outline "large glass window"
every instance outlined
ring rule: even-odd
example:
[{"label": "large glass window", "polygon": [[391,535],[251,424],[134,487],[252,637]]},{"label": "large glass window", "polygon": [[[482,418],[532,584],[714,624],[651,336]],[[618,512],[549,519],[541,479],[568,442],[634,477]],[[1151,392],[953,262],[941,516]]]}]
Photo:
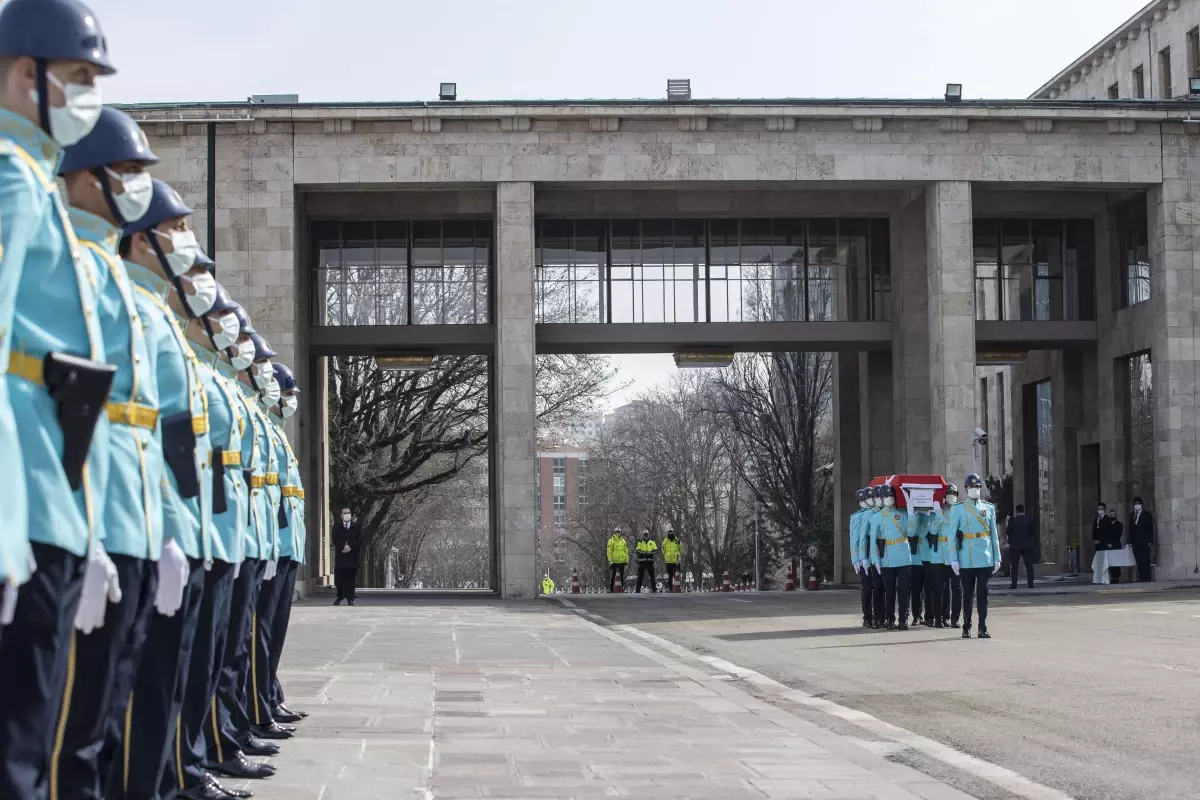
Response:
[{"label": "large glass window", "polygon": [[1151,279],[1146,201],[1142,196],[1122,206],[1116,213],[1119,264],[1121,269],[1121,284],[1120,289],[1121,307],[1127,307],[1149,299],[1151,294]]},{"label": "large glass window", "polygon": [[543,220],[537,223],[538,322],[642,322],[887,320],[890,285],[888,226],[887,220],[787,219],[705,220]]},{"label": "large glass window", "polygon": [[[1051,381],[1045,380],[1036,384],[1036,422],[1037,434],[1036,445],[1037,449],[1036,466],[1038,521],[1039,530],[1052,531],[1057,529],[1057,515],[1053,497],[1054,487],[1053,398]],[[1041,557],[1048,563],[1059,563],[1056,542],[1039,541],[1040,549],[1049,547],[1052,552],[1042,552]]]},{"label": "large glass window", "polygon": [[1081,314],[1081,286],[1089,284],[1092,267],[1091,224],[1087,221],[1008,219],[976,219],[974,223],[974,249],[976,318],[982,320],[1050,320],[1079,319]]},{"label": "large glass window", "polygon": [[1154,444],[1152,366],[1150,353],[1140,353],[1124,359],[1124,382],[1125,386],[1124,421],[1126,446],[1125,454],[1127,502],[1140,495],[1148,506],[1152,505],[1154,493]]},{"label": "large glass window", "polygon": [[458,220],[454,221],[383,221],[315,222],[312,227],[315,314],[316,324],[333,326],[435,324],[480,324],[489,322],[488,310],[491,238],[490,221]]}]

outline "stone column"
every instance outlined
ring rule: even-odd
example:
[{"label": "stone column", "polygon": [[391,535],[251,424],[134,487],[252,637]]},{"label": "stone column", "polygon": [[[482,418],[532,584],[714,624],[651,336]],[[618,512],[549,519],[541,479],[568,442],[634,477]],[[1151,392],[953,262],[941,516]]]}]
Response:
[{"label": "stone column", "polygon": [[533,248],[534,188],[532,182],[502,182],[497,185],[496,221],[495,342],[493,377],[493,453],[492,478],[495,483],[498,589],[504,598],[526,598],[536,595],[536,438],[534,373],[535,369]]},{"label": "stone column", "polygon": [[929,436],[931,407],[930,372],[929,284],[927,279],[926,200],[918,194],[900,211],[892,214],[893,288],[893,325],[891,385],[893,400],[892,432],[893,440],[893,462],[884,468],[883,474],[939,472],[943,467],[932,462]]},{"label": "stone column", "polygon": [[975,367],[976,363],[973,276],[971,185],[964,181],[945,181],[931,184],[926,193],[926,217],[927,259],[931,467],[953,482],[960,482],[972,469],[972,442],[976,416]]},{"label": "stone column", "polygon": [[849,543],[849,515],[855,512],[854,492],[864,485],[862,457],[863,421],[861,414],[859,366],[860,359],[858,353],[834,353],[834,377],[833,408],[837,443],[834,470],[835,487],[833,536],[834,540],[834,583],[840,585],[852,573],[847,569],[850,562]]},{"label": "stone column", "polygon": [[895,438],[893,421],[895,416],[893,406],[892,354],[884,352],[868,352],[859,354],[860,386],[859,393],[861,414],[863,422],[861,442],[861,462],[864,467],[864,483],[874,476],[891,474],[897,471],[897,464],[903,462],[896,459],[894,449]]},{"label": "stone column", "polygon": [[1158,551],[1156,580],[1197,579],[1200,575],[1200,420],[1196,417],[1200,399],[1197,383],[1197,359],[1200,352],[1200,315],[1195,306],[1195,293],[1200,284],[1196,274],[1198,260],[1194,247],[1200,232],[1200,140],[1179,128],[1163,132],[1163,184],[1150,190],[1148,216],[1152,268],[1151,281],[1154,327],[1152,350],[1155,449],[1154,504],[1151,509],[1156,518]]}]

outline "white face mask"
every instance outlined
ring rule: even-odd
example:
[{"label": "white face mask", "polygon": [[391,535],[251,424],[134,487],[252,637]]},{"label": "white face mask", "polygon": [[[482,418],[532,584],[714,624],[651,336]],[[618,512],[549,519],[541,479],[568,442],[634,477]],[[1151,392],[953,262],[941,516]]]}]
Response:
[{"label": "white face mask", "polygon": [[272,363],[268,360],[263,362],[254,364],[251,372],[258,381],[262,383],[274,380],[273,376],[274,372]]},{"label": "white face mask", "polygon": [[[51,135],[57,143],[65,147],[71,146],[81,140],[92,130],[100,115],[103,105],[99,87],[70,83],[64,84],[52,73],[47,70],[47,81],[62,91],[65,99],[65,105],[61,107],[49,106],[49,114]],[[36,104],[39,100],[37,91],[33,90],[30,95]]]},{"label": "white face mask", "polygon": [[954,494],[946,494],[946,505],[955,505],[958,501],[958,496]]},{"label": "white face mask", "polygon": [[248,339],[243,342],[237,344],[237,349],[236,354],[231,357],[231,364],[235,369],[240,371],[248,369],[252,365],[255,353],[254,342]]},{"label": "white face mask", "polygon": [[180,280],[190,282],[194,289],[194,294],[184,294],[183,299],[194,315],[200,316],[208,312],[215,302],[217,293],[217,283],[211,273],[206,271],[200,274],[183,276]]},{"label": "white face mask", "polygon": [[214,347],[219,350],[225,350],[234,346],[240,333],[240,326],[237,316],[232,312],[227,312],[213,321],[216,325],[212,337]]},{"label": "white face mask", "polygon": [[281,415],[286,419],[294,415],[294,414],[298,408],[298,399],[294,396],[286,396],[280,401]]},{"label": "white face mask", "polygon": [[1140,504],[1134,504],[1133,508],[1135,512],[1140,513],[1142,510],[1142,505]]},{"label": "white face mask", "polygon": [[969,499],[975,500],[980,498],[981,492],[981,488],[967,488],[967,495]]},{"label": "white face mask", "polygon": [[871,503],[874,508],[878,508],[882,507],[882,502],[880,497],[874,497],[871,499]]},{"label": "white face mask", "polygon": [[106,167],[106,171],[111,179],[120,183],[123,188],[123,194],[113,194],[113,201],[120,216],[124,222],[134,222],[142,218],[148,209],[152,199],[153,183],[149,172],[125,174],[116,173]]},{"label": "white face mask", "polygon": [[859,503],[861,509],[866,509],[870,507],[870,503],[868,501],[864,500]]},{"label": "white face mask", "polygon": [[342,519],[344,523],[349,523],[351,520],[351,514],[342,514]]},{"label": "white face mask", "polygon": [[886,507],[893,507],[895,502],[894,497],[883,497],[883,505]]},{"label": "white face mask", "polygon": [[167,265],[172,277],[178,277],[188,272],[194,264],[199,252],[198,243],[194,231],[178,231],[166,234],[154,229],[155,234],[171,242],[173,251],[165,254]]},{"label": "white face mask", "polygon": [[273,378],[268,381],[262,383],[262,390],[260,393],[260,401],[264,407],[269,409],[279,402],[281,395],[281,388],[277,380]]}]

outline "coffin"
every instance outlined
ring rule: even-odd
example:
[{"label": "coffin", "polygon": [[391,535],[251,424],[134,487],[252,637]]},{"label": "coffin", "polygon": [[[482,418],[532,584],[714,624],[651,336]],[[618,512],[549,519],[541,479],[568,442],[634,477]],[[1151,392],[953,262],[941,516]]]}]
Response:
[{"label": "coffin", "polygon": [[932,509],[934,500],[944,504],[947,483],[941,475],[927,475],[903,474],[875,477],[870,481],[869,486],[890,485],[895,489],[895,503],[897,508],[908,508],[910,496],[915,510],[919,511]]}]

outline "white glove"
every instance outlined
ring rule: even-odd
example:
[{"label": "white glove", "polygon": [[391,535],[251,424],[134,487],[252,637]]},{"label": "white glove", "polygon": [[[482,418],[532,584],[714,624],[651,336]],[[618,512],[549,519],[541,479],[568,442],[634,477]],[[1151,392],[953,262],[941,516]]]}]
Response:
[{"label": "white glove", "polygon": [[941,513],[942,507],[941,501],[934,500],[933,503],[932,508],[935,513]]},{"label": "white glove", "polygon": [[993,574],[995,574],[1000,570],[1002,565],[1000,561],[998,559],[994,565],[993,572]]},{"label": "white glove", "polygon": [[958,561],[953,561],[950,566],[953,572],[956,576],[960,574],[960,565]]},{"label": "white glove", "polygon": [[81,600],[74,621],[75,629],[86,635],[103,626],[107,602],[120,603],[122,596],[118,575],[115,565],[109,557],[101,544],[97,542],[91,552],[86,566]]},{"label": "white glove", "polygon": [[861,564],[856,562],[853,565],[856,574],[861,572]]},{"label": "white glove", "polygon": [[162,554],[157,564],[158,583],[155,601],[156,610],[164,616],[172,617],[181,607],[188,576],[188,562],[185,554],[174,540],[167,540],[163,545]]},{"label": "white glove", "polygon": [[240,560],[239,562],[235,563],[234,568],[233,577],[235,581],[240,574],[242,563]]},{"label": "white glove", "polygon": [[860,564],[864,573],[869,572],[870,568],[870,564],[869,560],[863,560]]},{"label": "white glove", "polygon": [[268,561],[265,569],[264,576],[264,581],[270,581],[276,576],[277,566],[277,561],[273,559]]},{"label": "white glove", "polygon": [[[11,623],[14,617],[18,595],[19,587],[10,582],[4,585],[2,596],[0,600],[0,625],[6,625]],[[31,576],[37,569],[36,560],[31,550],[26,553],[28,571]]]}]

